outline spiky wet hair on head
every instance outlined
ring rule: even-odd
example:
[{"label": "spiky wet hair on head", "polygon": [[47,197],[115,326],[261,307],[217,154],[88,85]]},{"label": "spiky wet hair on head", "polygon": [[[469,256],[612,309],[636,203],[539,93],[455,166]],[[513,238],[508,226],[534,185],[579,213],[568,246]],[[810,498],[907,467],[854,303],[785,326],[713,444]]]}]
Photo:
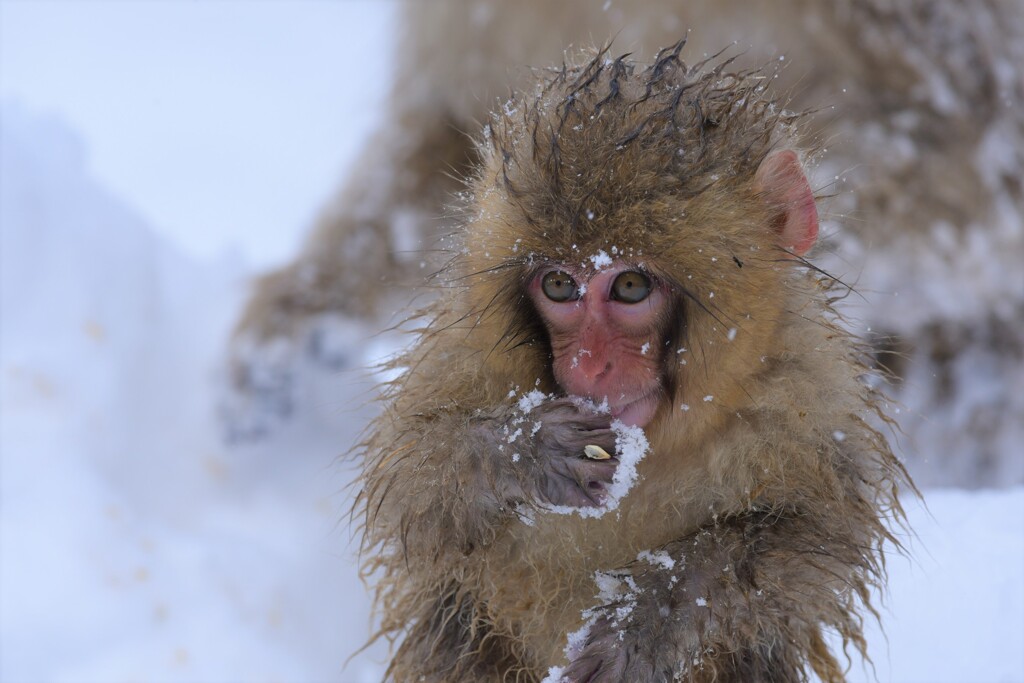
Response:
[{"label": "spiky wet hair on head", "polygon": [[[760,162],[783,139],[789,138],[796,116],[785,111],[766,86],[774,74],[759,70],[731,71],[734,58],[717,55],[689,66],[681,57],[685,40],[661,50],[649,66],[631,62],[627,54],[611,60],[607,46],[580,66],[564,65],[541,80],[535,92],[516,96],[492,115],[481,151],[492,160],[484,167],[496,175],[484,181],[500,188],[521,211],[525,222],[539,232],[550,255],[570,256],[573,244],[582,245],[598,234],[604,241],[621,238],[614,227],[628,231],[619,242],[644,242],[669,228],[639,208],[645,205],[657,212],[660,199],[690,200],[713,186],[739,179],[751,179]],[[616,221],[625,211],[630,214],[630,221]]]}]

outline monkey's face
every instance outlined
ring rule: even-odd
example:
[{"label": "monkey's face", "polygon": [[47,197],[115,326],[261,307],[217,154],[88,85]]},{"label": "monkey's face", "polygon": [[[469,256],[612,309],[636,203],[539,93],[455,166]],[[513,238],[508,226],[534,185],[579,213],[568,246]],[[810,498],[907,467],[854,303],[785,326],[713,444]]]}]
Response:
[{"label": "monkey's face", "polygon": [[529,293],[548,332],[553,356],[552,368],[556,381],[566,393],[587,398],[599,403],[606,401],[613,417],[629,425],[646,426],[654,416],[663,394],[660,368],[665,322],[668,312],[669,293],[666,287],[639,267],[618,260],[595,271],[571,265],[550,265],[538,271],[529,282]]}]

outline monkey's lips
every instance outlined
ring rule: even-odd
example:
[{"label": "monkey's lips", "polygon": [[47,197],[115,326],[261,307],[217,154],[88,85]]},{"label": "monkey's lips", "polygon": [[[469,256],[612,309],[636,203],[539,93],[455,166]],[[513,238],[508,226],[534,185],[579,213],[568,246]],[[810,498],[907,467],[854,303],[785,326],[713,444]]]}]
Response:
[{"label": "monkey's lips", "polygon": [[615,406],[611,406],[610,411],[613,418],[622,422],[628,426],[645,427],[653,418],[657,410],[659,402],[659,392],[652,392],[630,402]]}]

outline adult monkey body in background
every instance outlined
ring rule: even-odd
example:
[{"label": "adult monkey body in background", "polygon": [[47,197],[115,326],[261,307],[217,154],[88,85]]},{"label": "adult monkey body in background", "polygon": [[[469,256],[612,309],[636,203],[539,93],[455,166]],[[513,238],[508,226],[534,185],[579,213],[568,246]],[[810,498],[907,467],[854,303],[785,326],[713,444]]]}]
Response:
[{"label": "adult monkey body in background", "polygon": [[[824,641],[828,630],[863,652],[861,618],[872,587],[881,580],[881,544],[890,539],[886,518],[900,512],[896,494],[903,472],[871,421],[880,414],[850,336],[837,324],[827,300],[836,283],[808,268],[800,256],[816,242],[818,221],[814,198],[792,144],[792,117],[770,96],[764,72],[735,73],[727,61],[685,66],[676,45],[645,67],[601,54],[582,66],[563,69],[509,104],[492,119],[444,276],[449,285],[424,312],[429,322],[414,346],[394,363],[406,370],[395,381],[366,442],[360,499],[366,570],[377,583],[383,633],[400,640],[388,677],[397,681],[538,681],[553,667],[552,681],[754,681],[843,680],[843,669]],[[650,446],[638,465],[628,441],[642,427]],[[624,495],[620,475],[635,465],[639,478]],[[604,449],[619,458],[589,460]]]},{"label": "adult monkey body in background", "polygon": [[[409,284],[435,268],[429,263],[432,236],[445,232],[443,204],[474,157],[469,138],[498,98],[531,77],[524,66],[558,64],[567,45],[590,45],[616,35],[615,49],[644,59],[691,28],[688,54],[714,53],[734,40],[741,65],[758,65],[787,56],[775,87],[794,95],[794,109],[816,109],[807,124],[828,147],[811,183],[836,194],[823,236],[840,253],[826,268],[855,283],[871,306],[853,313],[862,333],[875,339],[880,359],[907,380],[896,396],[907,406],[901,425],[929,464],[917,468],[918,479],[934,485],[999,485],[1024,482],[1024,460],[1012,456],[1024,433],[1024,342],[1024,271],[1019,266],[1024,246],[1024,4],[1014,0],[777,0],[769,3],[732,0],[493,1],[434,0],[403,5],[393,94],[381,113],[380,130],[295,264],[262,280],[240,325],[235,350],[235,379],[248,399],[277,405],[280,377],[268,383],[262,345],[283,338],[300,352],[323,313],[371,317],[385,304],[385,316],[405,300],[384,282]],[[970,383],[986,386],[986,392],[964,391]]]}]

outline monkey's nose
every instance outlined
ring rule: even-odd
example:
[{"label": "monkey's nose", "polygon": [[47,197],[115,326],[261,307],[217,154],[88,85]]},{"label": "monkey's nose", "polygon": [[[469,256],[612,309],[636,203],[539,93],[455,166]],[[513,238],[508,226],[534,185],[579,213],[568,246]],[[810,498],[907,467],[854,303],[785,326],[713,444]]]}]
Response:
[{"label": "monkey's nose", "polygon": [[581,379],[588,383],[593,383],[601,379],[609,373],[611,369],[611,361],[605,358],[598,358],[583,356],[580,360],[576,369]]}]

